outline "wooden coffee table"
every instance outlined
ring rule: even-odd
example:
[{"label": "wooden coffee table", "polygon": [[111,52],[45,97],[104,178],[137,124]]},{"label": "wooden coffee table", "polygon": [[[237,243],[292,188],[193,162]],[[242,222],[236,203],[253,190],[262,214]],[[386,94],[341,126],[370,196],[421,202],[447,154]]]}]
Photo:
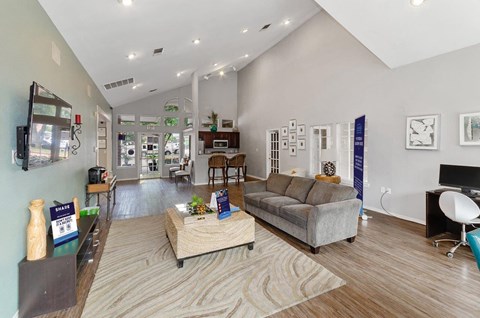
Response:
[{"label": "wooden coffee table", "polygon": [[203,223],[199,222],[192,224],[184,224],[182,215],[174,208],[170,208],[166,210],[165,230],[177,259],[177,267],[182,269],[184,260],[193,257],[230,248],[247,245],[249,250],[252,250],[255,240],[255,223],[254,218],[243,211],[234,212],[231,217],[223,220],[216,220]]}]

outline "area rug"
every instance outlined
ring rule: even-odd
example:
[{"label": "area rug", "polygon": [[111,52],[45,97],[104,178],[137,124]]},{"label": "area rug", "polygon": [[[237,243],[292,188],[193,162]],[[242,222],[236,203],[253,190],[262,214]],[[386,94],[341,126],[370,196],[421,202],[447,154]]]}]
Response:
[{"label": "area rug", "polygon": [[82,317],[260,317],[264,317],[272,314],[344,285],[344,281],[256,223],[256,240],[254,249],[250,251],[244,246],[205,255],[185,260],[183,269],[177,268],[176,260],[164,229],[164,215],[134,219],[113,221],[110,230],[102,257],[83,312]]}]

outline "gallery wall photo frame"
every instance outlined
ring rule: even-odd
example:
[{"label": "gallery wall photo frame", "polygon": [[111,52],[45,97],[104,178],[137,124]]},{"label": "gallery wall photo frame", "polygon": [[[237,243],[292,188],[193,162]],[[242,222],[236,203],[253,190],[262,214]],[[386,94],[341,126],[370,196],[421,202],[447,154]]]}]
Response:
[{"label": "gallery wall photo frame", "polygon": [[290,157],[291,156],[296,156],[297,154],[297,149],[296,145],[290,145],[289,150]]},{"label": "gallery wall photo frame", "polygon": [[282,128],[281,126],[281,136],[284,137],[288,137],[288,128],[287,126],[283,126]]},{"label": "gallery wall photo frame", "polygon": [[295,130],[294,132],[290,132],[289,137],[289,142],[292,143],[296,143],[297,139],[297,135]]},{"label": "gallery wall photo frame", "polygon": [[297,125],[297,135],[300,136],[305,136],[306,134],[306,129],[305,124],[301,124],[303,125]]},{"label": "gallery wall photo frame", "polygon": [[406,118],[406,150],[438,150],[440,145],[439,141],[440,135],[440,114],[434,114],[430,115],[408,116]]},{"label": "gallery wall photo frame", "polygon": [[97,137],[106,137],[106,128],[104,127],[99,127],[97,130]]},{"label": "gallery wall photo frame", "polygon": [[296,119],[293,119],[289,120],[289,127],[290,131],[291,131],[295,130],[296,132],[297,126],[297,121]]},{"label": "gallery wall photo frame", "polygon": [[299,150],[306,150],[306,140],[304,139],[298,139],[297,144],[298,151]]},{"label": "gallery wall photo frame", "polygon": [[459,125],[460,145],[467,146],[480,146],[480,112],[470,113],[460,114],[459,119]]},{"label": "gallery wall photo frame", "polygon": [[289,142],[288,144],[288,139],[282,139],[282,150],[288,150],[288,146]]}]

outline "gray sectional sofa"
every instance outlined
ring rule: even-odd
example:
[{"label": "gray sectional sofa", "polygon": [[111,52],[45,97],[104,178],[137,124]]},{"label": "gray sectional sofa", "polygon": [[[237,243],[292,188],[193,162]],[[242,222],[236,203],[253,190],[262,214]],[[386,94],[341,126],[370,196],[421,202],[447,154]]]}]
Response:
[{"label": "gray sectional sofa", "polygon": [[247,182],[244,183],[244,206],[246,211],[306,243],[310,246],[312,253],[318,253],[320,246],[345,239],[352,243],[357,235],[358,218],[361,201],[356,198],[357,192],[354,188],[347,186],[327,183],[308,178],[291,176],[279,174],[270,174],[267,180]]}]

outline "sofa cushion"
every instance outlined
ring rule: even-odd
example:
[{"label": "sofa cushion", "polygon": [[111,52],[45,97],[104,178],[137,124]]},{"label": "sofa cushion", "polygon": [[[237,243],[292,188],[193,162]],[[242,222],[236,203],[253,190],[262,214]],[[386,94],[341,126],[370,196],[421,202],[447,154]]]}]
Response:
[{"label": "sofa cushion", "polygon": [[302,228],[306,229],[307,227],[308,215],[312,208],[312,205],[306,204],[296,204],[292,205],[285,206],[280,209],[279,216],[284,219]]},{"label": "sofa cushion", "polygon": [[268,178],[267,181],[267,186],[266,184],[267,191],[274,192],[283,196],[293,177],[291,176],[284,175],[271,173]]},{"label": "sofa cushion", "polygon": [[310,190],[315,182],[315,180],[314,179],[299,177],[294,177],[292,180],[285,193],[285,195],[296,199],[303,203],[305,203],[305,201]]},{"label": "sofa cushion", "polygon": [[244,201],[246,204],[250,204],[256,206],[256,207],[260,207],[260,201],[265,198],[278,196],[280,196],[276,193],[266,191],[264,192],[258,192],[246,194],[244,196]]},{"label": "sofa cushion", "polygon": [[326,203],[335,202],[356,198],[357,192],[353,187],[342,185],[324,182],[320,181],[316,181],[309,193],[306,200],[305,204],[317,205]]},{"label": "sofa cushion", "polygon": [[277,196],[273,197],[269,197],[261,200],[260,203],[260,207],[268,212],[272,213],[279,216],[279,212],[282,207],[287,205],[300,204],[301,202],[295,199],[285,196]]}]

